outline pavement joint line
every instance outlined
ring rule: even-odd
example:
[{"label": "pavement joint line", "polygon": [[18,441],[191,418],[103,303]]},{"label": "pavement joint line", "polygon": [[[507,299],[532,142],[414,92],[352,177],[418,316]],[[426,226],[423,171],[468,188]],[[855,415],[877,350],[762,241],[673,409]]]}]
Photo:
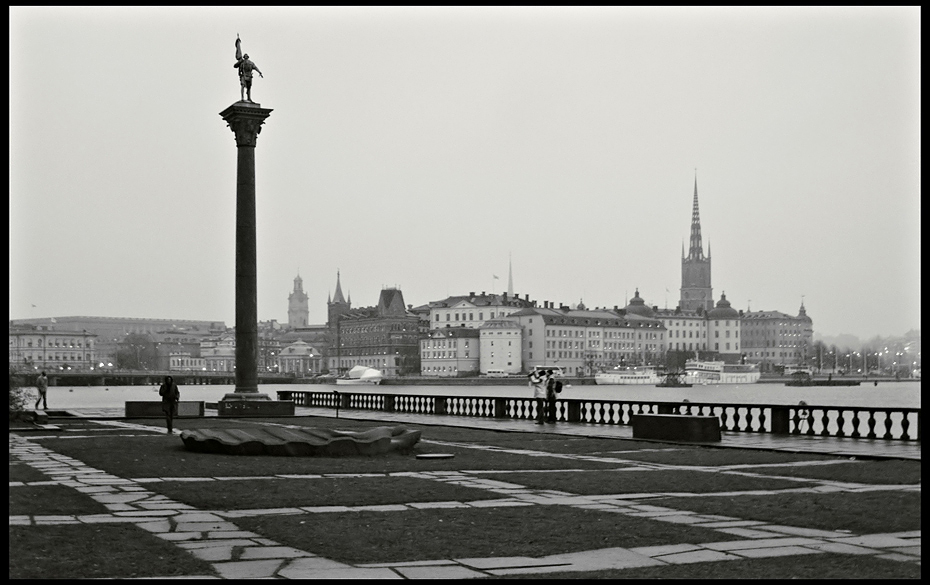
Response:
[{"label": "pavement joint line", "polygon": [[[748,554],[747,556],[777,556],[799,554],[814,554],[824,551],[818,547],[833,545],[838,546],[857,546],[847,541],[854,539],[877,542],[884,538],[889,552],[881,557],[894,560],[909,561],[915,560],[919,563],[919,545],[920,531],[912,531],[907,533],[917,540],[917,545],[904,550],[916,549],[918,553],[916,557],[899,551],[902,541],[908,544],[912,543],[900,538],[889,535],[844,535],[840,538],[833,538],[826,540],[811,538],[786,536],[780,534],[772,538],[764,540],[734,541],[736,548],[724,551],[720,549],[721,543],[708,543],[704,545],[685,545],[688,546],[697,546],[708,552],[727,553],[751,550],[762,552]],[[208,562],[215,561],[214,567],[222,576],[226,576],[228,565],[236,564],[242,554],[242,547],[263,547],[267,549],[289,549],[303,555],[308,555],[314,558],[320,558],[307,552],[280,545],[268,539],[261,538],[259,543],[249,539],[248,543],[230,544],[238,541],[232,537],[225,540],[216,538],[212,541],[200,540],[201,541],[177,542],[178,546],[184,549],[193,549],[190,545],[199,542],[205,544],[210,542],[221,548],[217,553],[211,553],[215,558],[205,558]],[[468,479],[467,485],[479,489],[492,490],[499,489],[502,483],[508,487],[519,488],[523,487],[516,484],[477,479],[467,474],[453,472],[452,474],[420,475],[425,478],[448,483],[462,483],[461,479]],[[557,503],[568,504],[577,507],[586,507],[591,501],[588,497],[552,490],[534,490],[526,488],[530,492],[521,496]],[[97,516],[108,516],[115,521],[136,520],[139,526],[150,530],[154,530],[160,534],[170,534],[181,524],[172,519],[156,522],[152,522],[153,518],[144,519],[119,517],[111,514]],[[11,444],[15,439],[23,444],[29,445],[33,450],[32,454],[41,453],[45,454],[46,460],[55,459],[68,465],[79,466],[84,470],[91,469],[79,461],[54,454],[54,452],[11,433]],[[658,513],[668,513],[679,516],[697,515],[692,512],[653,506],[637,506],[632,508],[624,508],[627,514]],[[64,515],[43,516],[25,517],[38,525],[50,522],[73,523],[80,522],[76,516]],[[39,455],[31,457],[22,457],[21,460],[44,473],[56,467],[55,465],[33,465],[41,462],[42,457]],[[409,509],[410,505],[399,504],[395,505],[355,507],[357,509],[368,509],[377,508],[394,510]],[[280,559],[269,559],[276,561],[277,569],[266,576],[283,576],[275,572],[289,565],[289,561]],[[329,477],[370,477],[372,474],[332,474]],[[553,555],[544,558],[553,558],[575,556],[596,553],[600,551],[588,551],[569,555]],[[837,487],[845,491],[859,488],[860,484],[844,484]],[[113,476],[108,476],[122,485],[130,484],[133,480],[127,480]],[[239,531],[235,526],[227,522],[213,522],[212,524],[230,525],[228,532]],[[11,516],[11,524],[24,522],[23,516]],[[184,514],[205,514],[208,512],[184,510]],[[886,486],[892,489],[912,488],[915,486]],[[593,570],[589,568],[577,568],[572,562],[570,570]],[[485,574],[507,575],[496,570],[486,572]],[[401,567],[401,563],[393,564],[387,563],[387,567]],[[295,513],[304,513],[308,510],[294,508]],[[178,503],[178,510],[191,507]],[[558,566],[560,570],[566,570],[564,564],[551,565]],[[336,562],[347,570],[353,567]],[[668,468],[677,469],[688,466],[667,466]],[[378,477],[386,477],[388,474],[373,474]],[[289,513],[291,509],[268,509],[264,511],[275,510],[287,510]],[[99,497],[113,497],[108,494],[100,494]],[[99,499],[93,494],[86,494],[93,499]],[[167,529],[161,531],[158,527],[166,525]],[[539,563],[533,563],[534,567],[531,571],[539,567]],[[140,488],[143,492],[153,495],[157,495]],[[265,479],[276,479],[278,476],[270,476]],[[709,516],[709,521],[720,517]],[[679,562],[696,562],[692,560],[683,561],[679,558]],[[626,549],[615,549],[619,551],[631,552]],[[549,454],[561,457],[565,454]],[[520,571],[528,568],[524,567],[515,569]],[[199,524],[211,524],[211,522],[202,522]],[[418,561],[428,564],[432,561]],[[259,556],[263,561],[267,557]],[[761,490],[753,490],[754,494]],[[217,514],[222,514],[222,512],[211,512]],[[808,549],[804,545],[812,545]],[[648,497],[653,494],[643,494]],[[224,565],[222,571],[219,565]],[[248,565],[253,568],[258,565]],[[532,456],[539,456],[535,452]],[[720,471],[718,468],[711,471]],[[81,485],[85,485],[80,482],[75,482]],[[843,540],[848,542],[837,542]]]}]

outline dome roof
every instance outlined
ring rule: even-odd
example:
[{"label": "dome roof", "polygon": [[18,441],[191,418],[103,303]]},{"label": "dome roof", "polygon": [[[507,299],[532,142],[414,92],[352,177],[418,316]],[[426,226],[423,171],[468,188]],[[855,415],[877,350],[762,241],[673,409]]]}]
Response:
[{"label": "dome roof", "polygon": [[726,300],[725,294],[722,294],[720,299],[717,303],[715,308],[708,311],[707,316],[710,319],[739,319],[739,315],[738,311],[732,308],[730,302]]},{"label": "dome roof", "polygon": [[627,313],[647,317],[654,317],[654,313],[652,309],[646,305],[644,300],[639,296],[638,289],[636,289],[634,296],[629,302],[625,309]]}]

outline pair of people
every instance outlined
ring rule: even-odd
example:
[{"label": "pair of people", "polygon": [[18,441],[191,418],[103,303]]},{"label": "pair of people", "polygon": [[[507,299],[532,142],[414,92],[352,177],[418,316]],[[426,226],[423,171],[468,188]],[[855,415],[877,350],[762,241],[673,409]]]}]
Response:
[{"label": "pair of people", "polygon": [[166,376],[162,385],[160,386],[159,391],[162,401],[162,409],[166,417],[167,433],[171,434],[173,430],[173,418],[176,416],[180,393],[177,385],[173,380],[173,376]]},{"label": "pair of people", "polygon": [[537,424],[544,424],[545,422],[556,423],[556,405],[557,395],[561,390],[562,383],[555,378],[553,370],[535,370],[529,374],[529,385],[533,388],[534,394],[534,398],[537,404]]}]

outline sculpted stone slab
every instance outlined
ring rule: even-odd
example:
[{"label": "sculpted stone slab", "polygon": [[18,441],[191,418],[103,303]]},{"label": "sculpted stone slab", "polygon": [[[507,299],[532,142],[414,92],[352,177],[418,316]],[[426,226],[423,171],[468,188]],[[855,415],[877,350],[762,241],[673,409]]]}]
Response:
[{"label": "sculpted stone slab", "polygon": [[213,429],[192,429],[183,431],[180,437],[189,451],[240,455],[315,456],[379,455],[394,451],[403,452],[409,451],[420,439],[421,431],[399,426],[389,427],[385,426],[358,432],[341,431],[313,428],[302,428],[298,429],[278,427]]}]

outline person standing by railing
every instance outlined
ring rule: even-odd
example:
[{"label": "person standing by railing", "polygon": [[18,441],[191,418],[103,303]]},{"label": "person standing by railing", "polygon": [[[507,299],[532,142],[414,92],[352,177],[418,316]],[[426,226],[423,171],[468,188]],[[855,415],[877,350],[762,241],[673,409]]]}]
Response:
[{"label": "person standing by railing", "polygon": [[47,395],[48,379],[44,370],[42,371],[36,381],[36,387],[38,391],[38,395],[35,407],[37,410],[41,402],[43,406],[43,409],[47,410]]},{"label": "person standing by railing", "polygon": [[544,424],[546,419],[547,393],[546,387],[548,380],[548,376],[544,370],[535,370],[529,374],[529,387],[533,389],[533,395],[536,402],[537,410],[537,424]]}]

